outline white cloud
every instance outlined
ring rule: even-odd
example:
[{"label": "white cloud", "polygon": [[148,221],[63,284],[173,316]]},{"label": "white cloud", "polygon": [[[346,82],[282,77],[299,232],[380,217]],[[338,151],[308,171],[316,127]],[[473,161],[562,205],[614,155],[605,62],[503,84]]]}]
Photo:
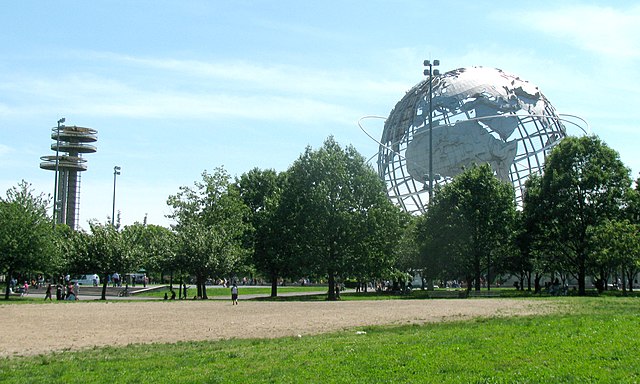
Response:
[{"label": "white cloud", "polygon": [[552,8],[521,13],[515,18],[536,29],[541,32],[566,41],[584,50],[600,55],[606,55],[623,59],[636,59],[640,57],[640,6],[634,6],[627,9],[608,6],[580,5],[578,6],[566,6],[554,9]]},{"label": "white cloud", "polygon": [[406,84],[370,79],[366,73],[357,73],[322,71],[284,65],[261,66],[240,62],[214,63],[190,60],[138,58],[108,53],[96,53],[82,55],[85,60],[106,61],[110,69],[107,73],[95,72],[70,73],[61,75],[33,74],[19,76],[7,75],[1,88],[12,95],[0,112],[5,117],[26,114],[51,115],[62,111],[68,114],[117,117],[152,118],[214,118],[227,117],[279,121],[284,120],[296,122],[322,121],[330,123],[353,123],[355,119],[366,112],[347,107],[356,99],[368,104],[395,97],[407,88]]},{"label": "white cloud", "polygon": [[275,94],[302,94],[317,97],[329,96],[334,97],[352,97],[354,93],[383,92],[393,91],[403,85],[398,83],[381,83],[372,81],[367,73],[356,71],[329,71],[283,64],[249,63],[241,60],[221,61],[184,60],[169,58],[152,58],[136,57],[105,52],[98,52],[91,55],[83,54],[84,58],[91,57],[97,60],[107,60],[112,61],[117,65],[134,66],[148,71],[153,70],[169,71],[171,75],[167,79],[180,75],[181,80],[187,77],[197,78],[201,86],[213,85],[240,89],[244,92],[253,90],[258,93],[267,92]]},{"label": "white cloud", "polygon": [[0,156],[3,156],[11,154],[13,151],[14,150],[10,147],[6,145],[0,143]]}]

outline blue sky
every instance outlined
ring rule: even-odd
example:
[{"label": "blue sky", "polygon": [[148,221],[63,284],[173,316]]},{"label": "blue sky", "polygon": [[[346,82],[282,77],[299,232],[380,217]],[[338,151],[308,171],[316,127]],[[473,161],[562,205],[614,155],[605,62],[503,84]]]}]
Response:
[{"label": "blue sky", "polygon": [[[331,134],[343,145],[352,144],[367,158],[376,153],[378,146],[358,129],[357,120],[364,115],[387,115],[408,89],[422,80],[423,59],[441,59],[441,71],[470,66],[497,67],[536,84],[560,113],[580,115],[595,133],[617,151],[636,179],[640,170],[640,132],[637,114],[640,98],[640,4],[631,1],[603,2],[540,1],[536,2],[488,1],[287,1],[24,1],[4,3],[0,18],[0,194],[25,178],[38,192],[53,193],[54,173],[39,169],[40,156],[50,155],[50,130],[62,116],[68,124],[98,129],[98,153],[86,155],[89,171],[82,173],[80,223],[84,228],[88,219],[104,221],[111,215],[114,165],[123,167],[117,182],[116,206],[125,225],[142,220],[146,213],[151,224],[169,225],[166,197],[199,179],[202,172],[220,166],[238,176],[254,167],[284,170],[310,145],[316,149]],[[383,121],[367,121],[366,127],[375,137],[381,133]]]}]

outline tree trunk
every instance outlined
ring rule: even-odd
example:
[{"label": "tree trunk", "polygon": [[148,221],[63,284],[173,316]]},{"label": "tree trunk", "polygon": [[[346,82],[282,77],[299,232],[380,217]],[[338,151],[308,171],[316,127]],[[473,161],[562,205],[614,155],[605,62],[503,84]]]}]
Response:
[{"label": "tree trunk", "polygon": [[541,291],[540,281],[543,275],[537,272],[536,272],[534,280],[534,293],[540,293]]},{"label": "tree trunk", "polygon": [[336,288],[335,281],[335,276],[333,272],[329,272],[328,275],[328,296],[327,300],[332,301],[338,300],[337,299],[335,292],[335,286]]},{"label": "tree trunk", "polygon": [[490,252],[487,256],[487,260],[488,264],[487,269],[487,291],[490,291],[491,279],[490,268],[491,270],[491,263]]},{"label": "tree trunk", "polygon": [[105,273],[103,283],[102,289],[101,296],[100,300],[106,300],[106,293],[108,282],[109,277],[109,273]]},{"label": "tree trunk", "polygon": [[277,274],[272,274],[271,277],[271,297],[277,297],[277,290],[278,278]]},{"label": "tree trunk", "polygon": [[606,289],[607,283],[607,277],[605,272],[603,268],[601,268],[599,272],[599,276],[596,280],[595,285],[598,292],[598,293],[602,293]]},{"label": "tree trunk", "polygon": [[12,278],[13,272],[12,270],[9,270],[5,278],[6,287],[5,292],[5,300],[9,300],[10,296],[10,282]]},{"label": "tree trunk", "polygon": [[586,261],[585,263],[586,256],[582,253],[577,256],[579,257],[578,264],[578,295],[583,296],[586,294],[585,284],[586,280]]},{"label": "tree trunk", "polygon": [[467,285],[466,289],[468,293],[472,290],[473,280],[474,282],[474,280],[472,276],[468,276],[466,277]]},{"label": "tree trunk", "polygon": [[203,297],[203,295],[200,275],[196,275],[196,285],[197,291],[196,296],[199,298]]},{"label": "tree trunk", "polygon": [[585,284],[586,276],[586,271],[584,267],[585,266],[581,266],[578,273],[578,295],[583,296],[586,294]]},{"label": "tree trunk", "polygon": [[475,290],[480,292],[481,288],[481,279],[480,260],[480,256],[475,254],[474,259],[474,264],[475,284]]},{"label": "tree trunk", "polygon": [[207,290],[206,285],[206,280],[204,277],[201,279],[202,293],[202,299],[207,300],[208,300]]}]

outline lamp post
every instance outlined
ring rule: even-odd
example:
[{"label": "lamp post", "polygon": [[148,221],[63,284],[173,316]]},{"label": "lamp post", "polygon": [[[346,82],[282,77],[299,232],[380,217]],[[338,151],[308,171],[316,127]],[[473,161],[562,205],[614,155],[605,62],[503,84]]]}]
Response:
[{"label": "lamp post", "polygon": [[56,136],[56,148],[55,171],[54,191],[53,204],[53,216],[52,214],[53,222],[53,227],[55,228],[57,218],[56,217],[56,212],[58,208],[58,203],[57,196],[58,188],[59,166],[59,155],[60,133],[60,129],[65,125],[61,125],[67,120],[63,117],[57,121]]},{"label": "lamp post", "polygon": [[439,75],[439,71],[437,69],[433,69],[434,66],[439,66],[440,64],[439,60],[433,60],[433,63],[429,60],[424,60],[424,66],[428,67],[423,70],[424,75],[428,76],[428,108],[429,116],[428,114],[429,132],[429,200],[428,204],[431,205],[433,196],[433,157],[432,150],[433,152],[432,127],[432,79],[434,75]]},{"label": "lamp post", "polygon": [[113,199],[112,212],[111,223],[113,227],[115,224],[115,207],[116,187],[116,176],[122,174],[120,173],[121,167],[119,166],[114,166],[114,173],[113,194]]}]

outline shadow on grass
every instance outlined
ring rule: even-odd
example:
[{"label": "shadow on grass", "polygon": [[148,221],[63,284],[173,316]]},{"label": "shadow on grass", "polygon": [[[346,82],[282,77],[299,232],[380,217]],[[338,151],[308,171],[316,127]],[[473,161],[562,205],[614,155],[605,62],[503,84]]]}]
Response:
[{"label": "shadow on grass", "polygon": [[[345,292],[340,294],[340,298],[337,300],[344,301],[371,300],[387,300],[410,299],[426,299],[425,294],[414,291],[410,294],[402,294],[390,292],[379,293],[374,291],[372,292]],[[326,301],[328,296],[325,292],[324,294],[302,295],[281,296],[275,297],[263,297],[248,299],[252,301],[266,301],[299,302]]]}]

